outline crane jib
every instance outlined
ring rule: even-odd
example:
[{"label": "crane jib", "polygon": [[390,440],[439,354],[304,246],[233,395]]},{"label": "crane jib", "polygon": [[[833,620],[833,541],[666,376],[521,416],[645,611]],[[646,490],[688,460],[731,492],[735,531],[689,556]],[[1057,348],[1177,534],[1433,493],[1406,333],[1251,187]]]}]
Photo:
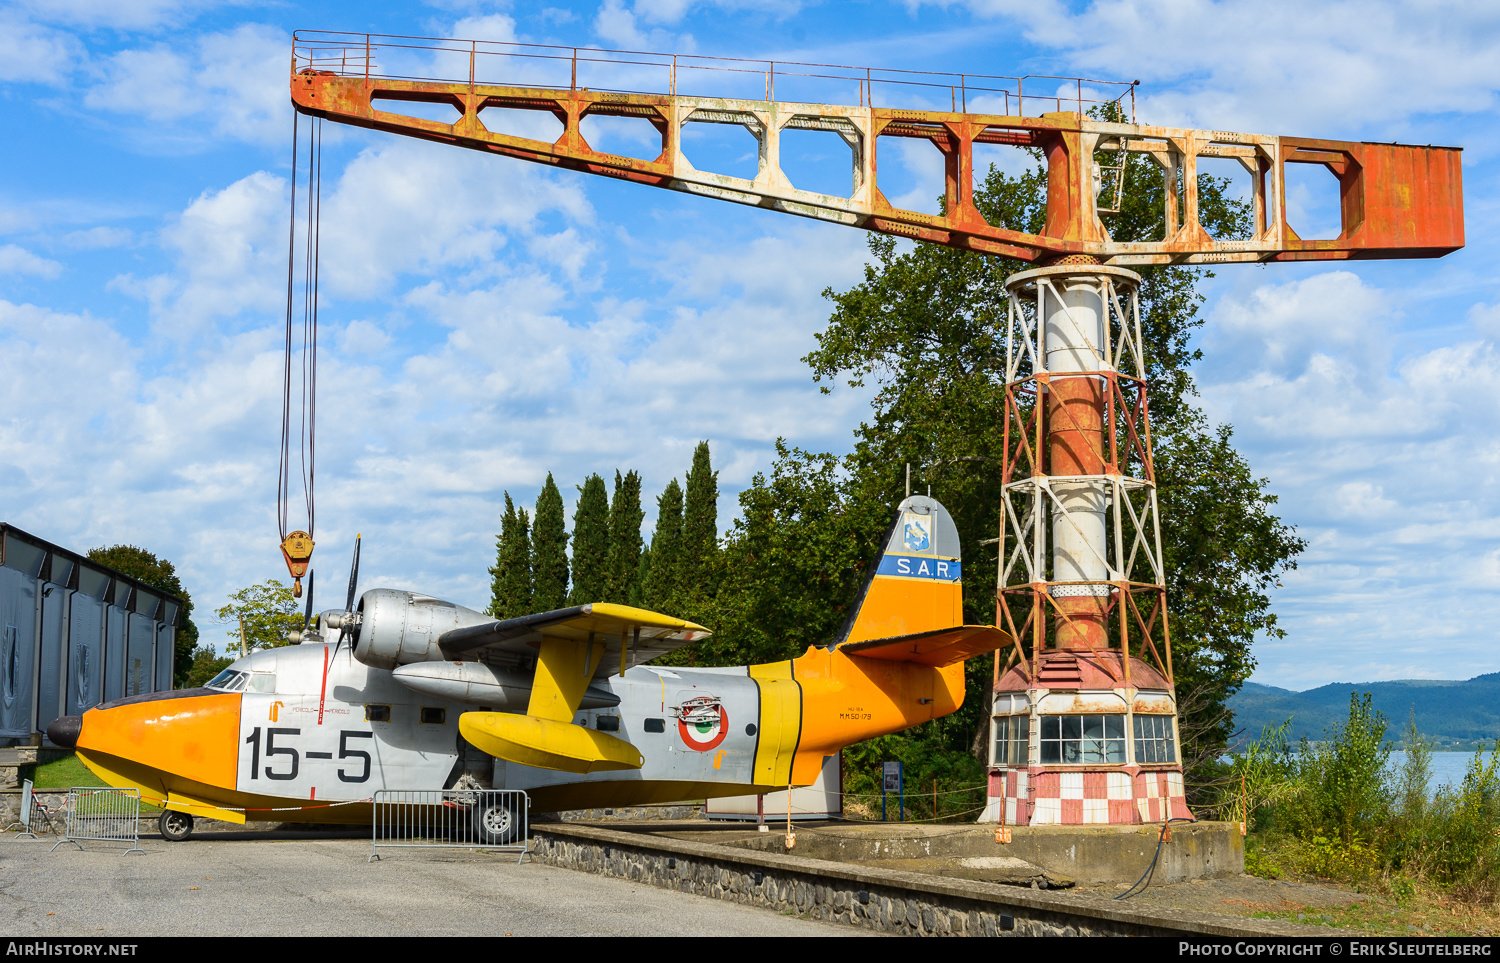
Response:
[{"label": "crane jib", "polygon": [[[1133,116],[1134,85],[1079,79],[1076,97],[1035,93],[1038,78],[990,78],[622,52],[475,41],[300,32],[295,36],[290,95],[298,112],[339,122],[961,248],[1044,263],[1073,254],[1111,265],[1175,264],[1438,257],[1464,246],[1460,152],[1457,148],[1339,141],[1153,126],[1099,119],[1088,110],[1103,103],[1112,117]],[[1031,146],[1045,157],[1048,181],[1045,226],[1037,235],[991,225],[974,204],[974,144]],[[1100,185],[1124,163],[1124,154],[1150,157],[1163,178],[1167,228],[1161,240],[1121,242],[1111,239],[1106,221],[1115,192]],[[879,188],[880,147],[891,138],[924,138],[942,153],[946,169],[942,214],[927,214],[894,207]],[[833,130],[849,145],[854,163],[849,197],[798,189],[779,166],[783,130]],[[1198,161],[1202,157],[1237,160],[1250,177],[1251,236],[1233,239],[1213,238],[1197,220]],[[1337,238],[1304,240],[1287,222],[1286,167],[1301,164],[1326,168],[1339,182],[1341,227]],[[682,132],[693,123],[739,124],[759,142],[756,175],[747,179],[695,169],[682,152]],[[634,117],[648,121],[660,137],[660,153],[653,159],[630,158],[594,149],[581,127],[588,117]],[[490,110],[551,115],[563,128],[554,142],[489,130],[480,114]],[[855,104],[793,102],[775,99],[775,84],[788,78],[856,89]],[[763,99],[692,95],[715,72],[764,78]],[[926,101],[951,99],[951,111],[886,107],[886,91],[918,88]],[[658,74],[660,92],[605,89],[594,80],[612,69],[639,88],[641,77]],[[420,54],[431,57],[430,79],[383,63]],[[401,111],[411,104],[438,105],[452,120],[433,120]],[[971,105],[1010,111],[990,114],[967,109]]]}]

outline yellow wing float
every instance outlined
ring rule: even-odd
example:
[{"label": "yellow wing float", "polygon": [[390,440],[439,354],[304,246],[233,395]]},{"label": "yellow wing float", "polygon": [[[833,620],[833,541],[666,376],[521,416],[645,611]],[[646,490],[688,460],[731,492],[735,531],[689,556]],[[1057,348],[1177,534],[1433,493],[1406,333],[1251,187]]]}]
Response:
[{"label": "yellow wing float", "polygon": [[474,747],[511,763],[577,773],[641,768],[645,758],[630,742],[573,723],[585,691],[596,674],[623,673],[632,663],[645,662],[711,634],[703,626],[657,613],[619,604],[595,603],[446,632],[439,641],[445,652],[472,658],[486,652],[535,656],[535,673],[527,713],[465,712],[460,719],[460,732]]}]

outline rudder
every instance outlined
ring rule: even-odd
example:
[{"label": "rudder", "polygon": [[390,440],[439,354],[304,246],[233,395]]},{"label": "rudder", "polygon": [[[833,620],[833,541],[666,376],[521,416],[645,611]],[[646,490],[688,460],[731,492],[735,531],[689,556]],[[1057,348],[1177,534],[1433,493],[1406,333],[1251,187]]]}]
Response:
[{"label": "rudder", "polygon": [[912,494],[899,505],[877,562],[872,566],[859,599],[833,647],[870,640],[910,635],[962,626],[961,543],[950,513],[934,498]]}]

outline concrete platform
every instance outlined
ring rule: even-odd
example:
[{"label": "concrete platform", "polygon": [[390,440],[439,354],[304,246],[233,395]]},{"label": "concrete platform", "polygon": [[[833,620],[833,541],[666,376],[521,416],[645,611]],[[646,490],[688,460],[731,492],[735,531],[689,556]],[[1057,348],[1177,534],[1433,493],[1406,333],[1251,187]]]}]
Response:
[{"label": "concrete platform", "polygon": [[[1010,844],[996,843],[994,825],[934,825],[842,822],[797,825],[794,855],[858,865],[879,866],[953,877],[1056,888],[1134,883],[1148,868],[1156,852],[1161,826],[1012,827]],[[1244,846],[1236,823],[1206,822],[1172,825],[1170,840],[1162,843],[1153,881],[1174,884],[1194,879],[1236,876],[1244,872]],[[614,823],[612,828],[633,832],[644,832],[771,853],[785,853],[784,826],[761,833],[743,824],[706,824],[702,822]]]}]

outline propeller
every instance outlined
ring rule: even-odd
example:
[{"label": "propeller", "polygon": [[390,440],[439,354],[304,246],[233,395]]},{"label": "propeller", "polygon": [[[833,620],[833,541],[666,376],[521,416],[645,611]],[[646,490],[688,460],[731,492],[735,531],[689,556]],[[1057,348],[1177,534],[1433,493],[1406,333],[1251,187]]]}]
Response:
[{"label": "propeller", "polygon": [[345,639],[352,631],[353,614],[358,580],[358,573],[362,535],[357,533],[351,566],[345,609],[340,621],[340,632],[332,655],[337,656],[339,648]]},{"label": "propeller", "polygon": [[313,621],[313,602],[314,598],[313,585],[314,572],[309,571],[307,578],[307,598],[303,629],[302,638],[306,638],[308,634],[312,631]]}]

